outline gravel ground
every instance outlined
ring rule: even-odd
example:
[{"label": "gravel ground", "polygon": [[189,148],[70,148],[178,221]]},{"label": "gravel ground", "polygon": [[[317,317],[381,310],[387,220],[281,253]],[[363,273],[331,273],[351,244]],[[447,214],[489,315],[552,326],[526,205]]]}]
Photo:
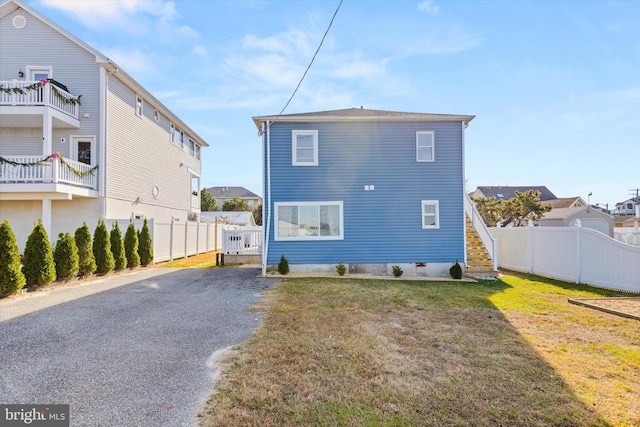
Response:
[{"label": "gravel ground", "polygon": [[[0,301],[0,313],[5,313],[4,321],[0,321],[0,403],[51,404],[70,404],[71,426],[187,426],[195,424],[198,413],[212,389],[217,368],[213,360],[217,352],[246,340],[258,324],[260,314],[248,310],[260,297],[260,292],[278,281],[273,279],[258,278],[259,269],[164,269],[113,277],[78,287],[78,296],[68,295],[49,308],[41,302],[60,295],[61,290],[31,298]],[[95,286],[99,293],[87,294],[87,286]]]}]

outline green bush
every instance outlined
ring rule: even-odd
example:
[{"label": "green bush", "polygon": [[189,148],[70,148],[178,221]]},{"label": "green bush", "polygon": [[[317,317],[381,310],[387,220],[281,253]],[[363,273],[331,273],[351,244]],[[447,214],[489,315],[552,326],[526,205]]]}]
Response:
[{"label": "green bush", "polygon": [[339,275],[342,276],[345,274],[347,269],[346,268],[345,264],[341,261],[336,265],[336,270]]},{"label": "green bush", "polygon": [[65,233],[59,233],[58,239],[55,246],[54,253],[54,259],[57,281],[66,280],[78,275],[79,271],[79,259],[78,250],[74,239],[69,232]]},{"label": "green bush", "polygon": [[283,275],[284,275],[288,274],[290,270],[288,262],[284,255],[281,255],[280,261],[278,265],[278,272]]},{"label": "green bush", "polygon": [[48,285],[56,279],[56,274],[52,248],[46,231],[40,219],[28,238],[25,248],[22,271],[25,277],[27,286],[42,285]]},{"label": "green bush", "polygon": [[83,225],[76,230],[74,236],[76,245],[78,250],[79,260],[79,274],[82,276],[90,274],[96,271],[96,261],[93,252],[92,241],[93,239],[90,231],[85,222]]},{"label": "green bush", "polygon": [[94,232],[93,251],[96,262],[96,272],[99,274],[105,274],[110,272],[114,269],[115,261],[111,249],[111,245],[109,233],[104,221],[100,218]]},{"label": "green bush", "polygon": [[0,293],[12,294],[18,292],[24,287],[26,280],[24,275],[21,270],[21,261],[18,247],[15,235],[12,230],[6,218],[0,226]]},{"label": "green bush", "polygon": [[147,224],[147,220],[145,217],[142,229],[140,233],[140,236],[138,252],[140,257],[140,264],[143,266],[147,266],[153,262],[153,250],[151,234]]},{"label": "green bush", "polygon": [[461,279],[463,275],[462,267],[460,265],[457,260],[456,260],[455,264],[449,269],[450,276],[455,279]]},{"label": "green bush", "polygon": [[132,221],[130,223],[125,233],[124,245],[125,249],[125,254],[127,261],[127,266],[130,268],[134,268],[140,265],[140,258],[138,252],[139,241],[138,238],[138,234]]},{"label": "green bush", "polygon": [[124,244],[121,231],[119,228],[117,220],[112,227],[110,234],[111,249],[115,262],[114,270],[119,271],[125,269],[127,265],[127,261]]},{"label": "green bush", "polygon": [[396,265],[393,265],[392,268],[392,272],[394,276],[394,277],[398,277],[402,276],[403,272],[403,271],[400,266]]}]

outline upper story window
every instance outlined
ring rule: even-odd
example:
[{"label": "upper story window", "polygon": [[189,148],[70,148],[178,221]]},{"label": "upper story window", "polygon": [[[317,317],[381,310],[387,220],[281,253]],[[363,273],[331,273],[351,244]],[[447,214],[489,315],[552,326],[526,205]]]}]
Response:
[{"label": "upper story window", "polygon": [[159,121],[159,113],[157,109],[154,109],[153,117],[155,122],[158,123]]},{"label": "upper story window", "polygon": [[318,166],[318,130],[293,130],[292,137],[292,165],[297,166]]},{"label": "upper story window", "polygon": [[343,240],[343,201],[332,201],[330,202],[277,202],[274,204],[275,210],[275,240]]},{"label": "upper story window", "polygon": [[143,100],[140,96],[136,95],[136,115],[142,117],[143,115]]},{"label": "upper story window", "polygon": [[200,160],[201,156],[201,147],[197,142],[195,145],[195,158],[199,160]]},{"label": "upper story window", "polygon": [[183,144],[184,138],[184,133],[178,128],[173,124],[170,124],[170,134],[171,142],[181,147],[183,147],[184,143]]},{"label": "upper story window", "polygon": [[189,153],[190,155],[195,157],[195,149],[196,143],[190,138],[188,138],[188,143],[189,143],[188,147]]},{"label": "upper story window", "polygon": [[438,201],[434,200],[424,200],[421,202],[422,208],[422,229],[435,229],[439,228],[439,206]]},{"label": "upper story window", "polygon": [[417,131],[416,134],[416,162],[434,162],[434,131]]}]

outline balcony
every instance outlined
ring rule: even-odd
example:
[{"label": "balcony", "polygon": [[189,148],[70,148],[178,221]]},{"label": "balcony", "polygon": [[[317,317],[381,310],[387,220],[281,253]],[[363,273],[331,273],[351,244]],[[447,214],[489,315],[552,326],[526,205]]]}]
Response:
[{"label": "balcony", "polygon": [[54,128],[80,128],[79,115],[80,97],[70,94],[65,86],[53,80],[49,80],[43,85],[38,81],[0,81],[0,127],[42,127],[42,117],[44,113],[51,114]]},{"label": "balcony", "polygon": [[44,198],[59,199],[69,199],[74,196],[85,197],[97,197],[97,188],[98,178],[97,167],[80,162],[56,156],[6,156],[0,158],[0,200],[32,200]]}]

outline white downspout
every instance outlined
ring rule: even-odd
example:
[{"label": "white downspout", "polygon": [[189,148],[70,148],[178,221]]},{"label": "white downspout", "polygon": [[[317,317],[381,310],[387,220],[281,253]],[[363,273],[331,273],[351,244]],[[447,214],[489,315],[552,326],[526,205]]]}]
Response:
[{"label": "white downspout", "polygon": [[[266,173],[267,195],[266,193],[267,206],[263,201],[263,225],[264,227],[265,211],[266,209],[266,225],[264,239],[262,258],[262,275],[265,276],[266,272],[269,240],[270,233],[271,217],[271,185],[270,162],[270,124],[268,120],[263,123],[262,129],[264,134],[266,127],[266,138],[263,137],[263,144],[266,144]],[[263,152],[265,151],[263,146]]]}]

